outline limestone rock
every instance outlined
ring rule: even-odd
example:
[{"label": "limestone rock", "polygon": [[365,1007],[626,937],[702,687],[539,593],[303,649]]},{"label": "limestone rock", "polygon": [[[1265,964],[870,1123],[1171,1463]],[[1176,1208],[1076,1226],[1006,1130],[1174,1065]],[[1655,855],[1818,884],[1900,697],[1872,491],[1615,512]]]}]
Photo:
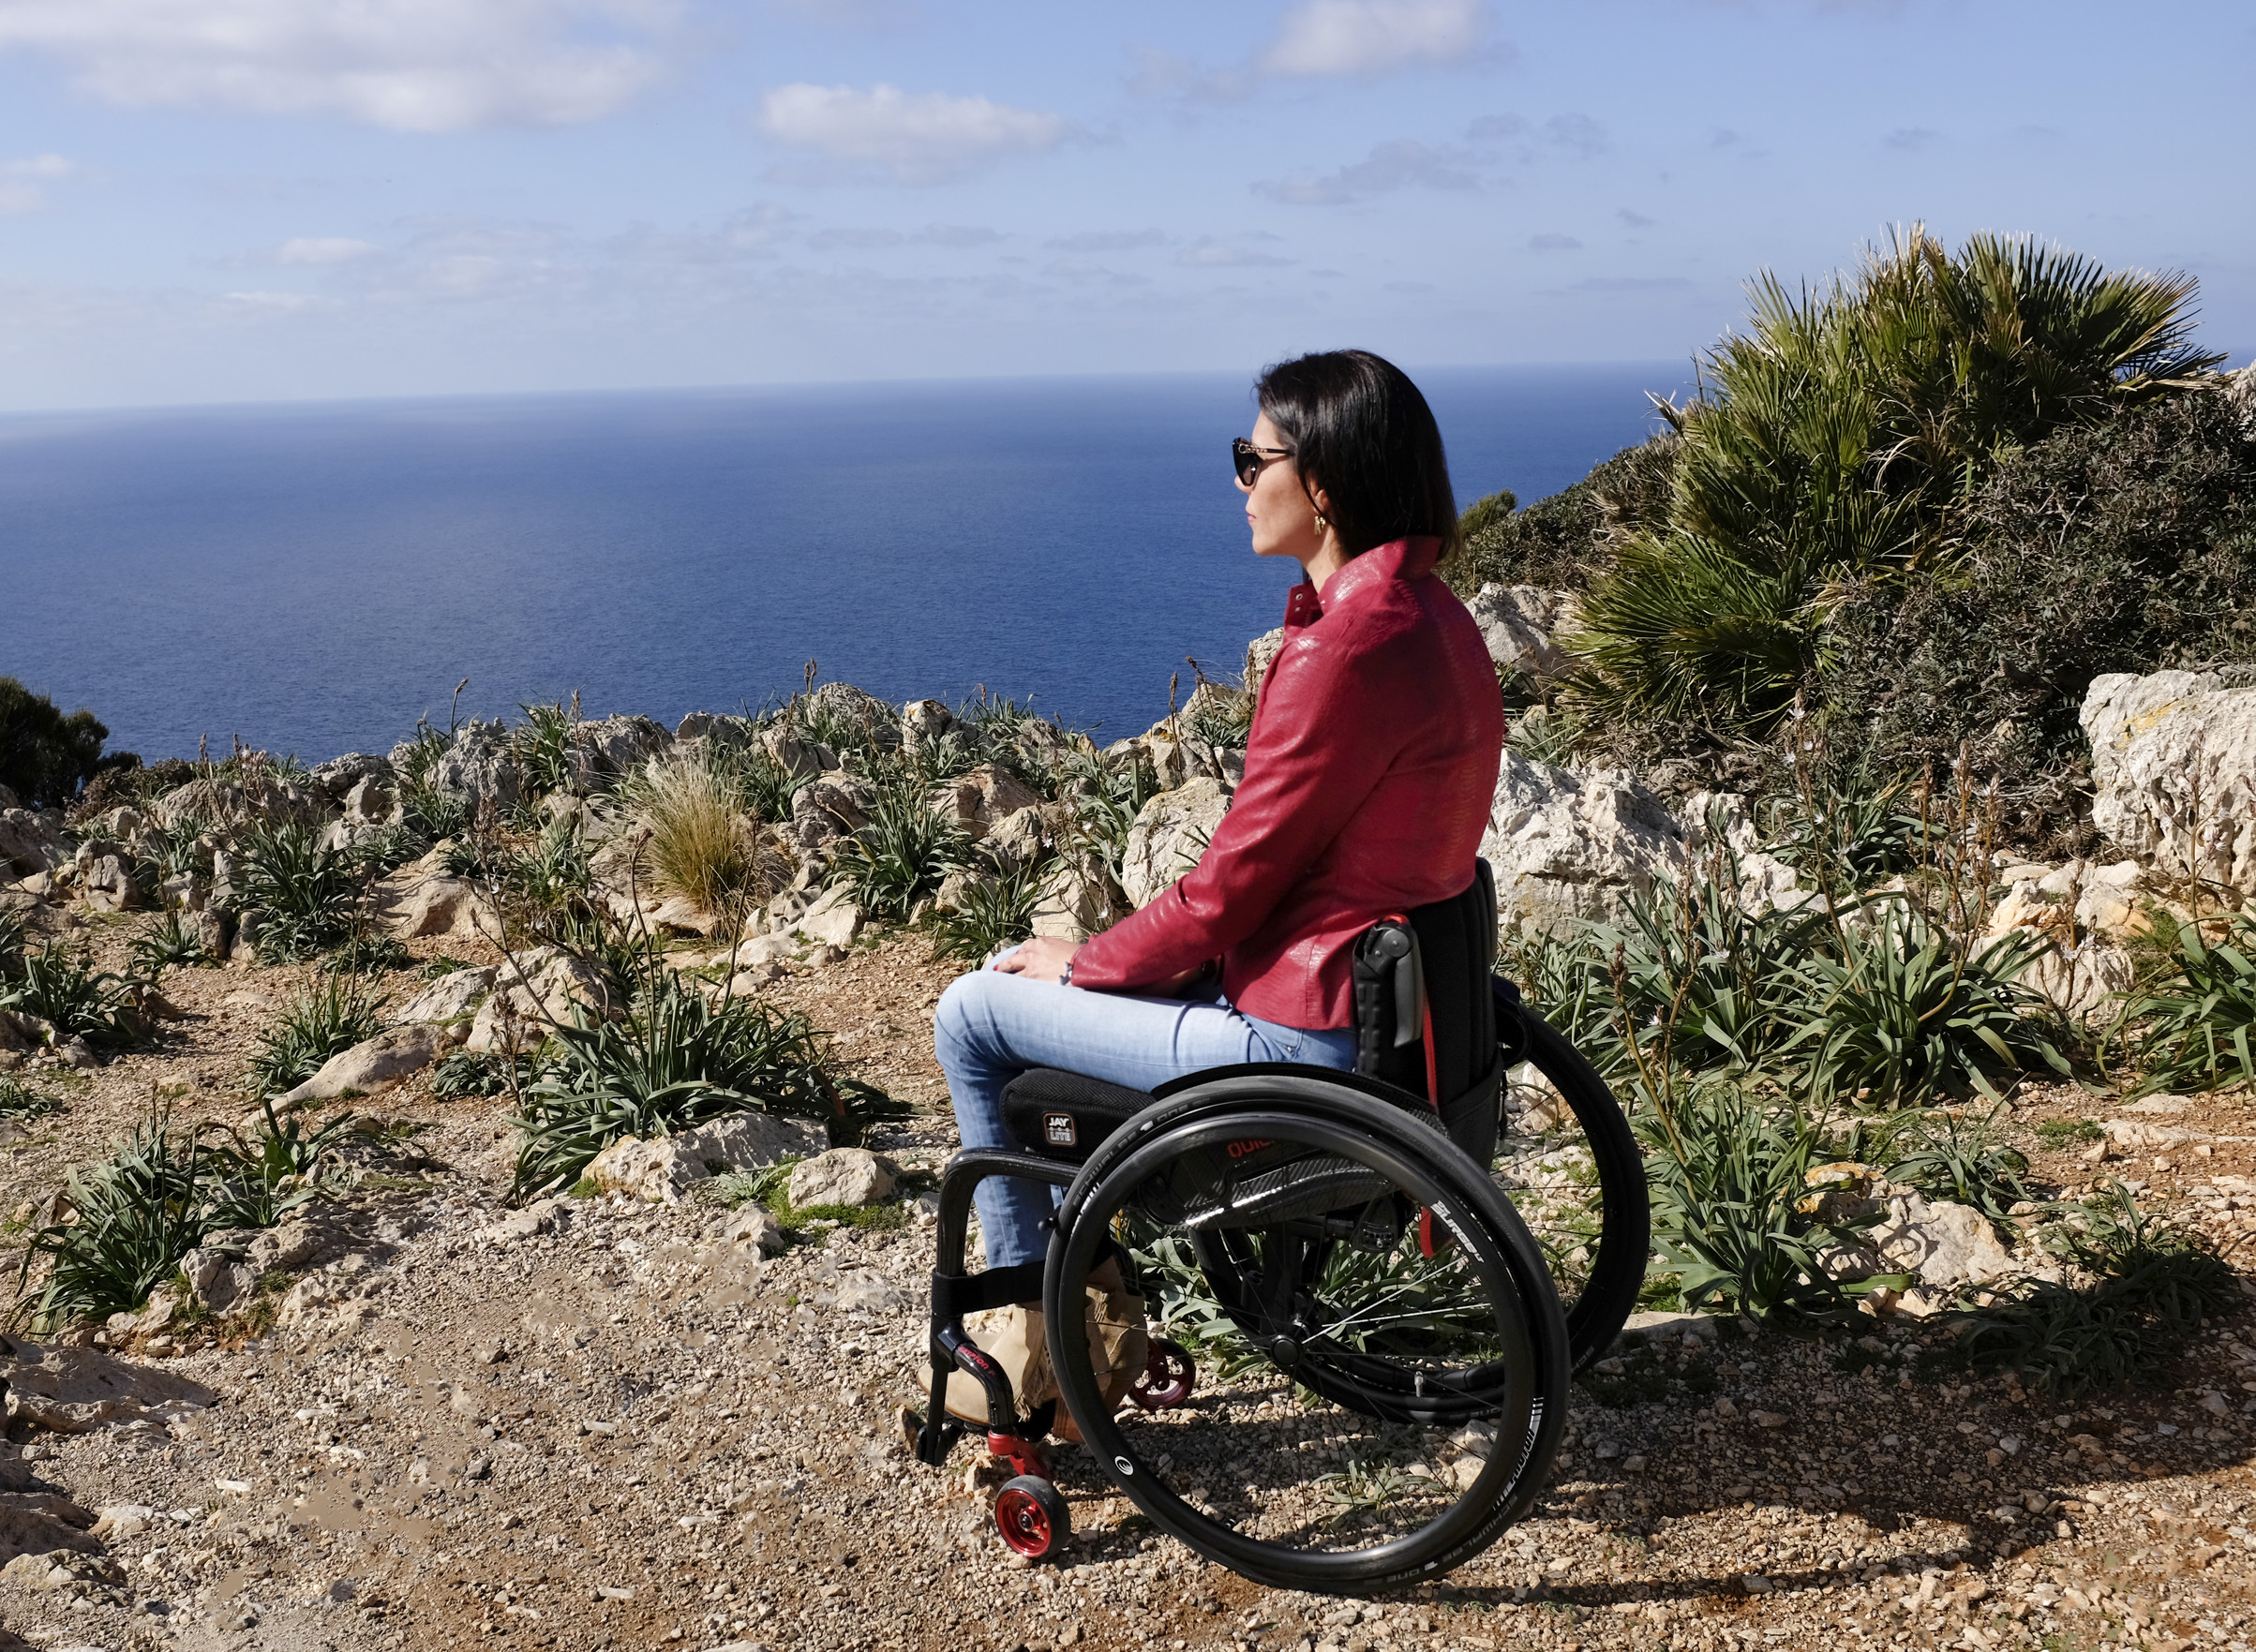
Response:
[{"label": "limestone rock", "polygon": [[588,1168],[587,1178],[604,1191],[676,1205],[694,1184],[718,1172],[746,1170],[821,1151],[823,1134],[814,1125],[751,1111],[731,1114],[688,1131],[655,1139],[624,1138],[607,1147]]},{"label": "limestone rock", "polygon": [[396,1018],[400,1025],[446,1024],[470,1017],[494,985],[497,971],[488,967],[457,969],[437,978],[401,1007]]},{"label": "limestone rock", "polygon": [[974,839],[986,835],[994,825],[1006,817],[1029,808],[1038,808],[1041,798],[1035,790],[1010,772],[989,764],[974,769],[937,791],[933,797],[934,807],[950,813]]},{"label": "limestone rock", "polygon": [[1887,1200],[1887,1214],[1863,1236],[1865,1245],[1876,1253],[1888,1272],[1912,1272],[1926,1286],[1942,1288],[1995,1281],[2018,1271],[2010,1253],[1999,1243],[1988,1218],[1972,1207],[1950,1201],[1928,1201],[1916,1193],[1896,1196]]},{"label": "limestone rock", "polygon": [[671,749],[676,737],[650,718],[629,715],[616,715],[605,719],[579,723],[573,727],[567,761],[573,789],[583,794],[635,771],[650,758]]},{"label": "limestone rock", "polygon": [[1243,680],[1248,692],[1255,696],[1256,706],[1269,668],[1283,646],[1284,633],[1281,625],[1254,639],[1248,644],[1246,654]]},{"label": "limestone rock", "polygon": [[1507,749],[1502,754],[1489,821],[1479,849],[1495,872],[1501,921],[1507,927],[1551,931],[1578,917],[1611,919],[1623,915],[1630,893],[1649,889],[1657,876],[1679,874],[1689,857],[1685,830],[1657,797],[1624,768],[1582,773],[1530,762]]},{"label": "limestone rock", "polygon": [[315,1100],[325,1100],[351,1094],[369,1094],[391,1087],[428,1066],[459,1040],[460,1031],[426,1023],[395,1027],[330,1058],[313,1076],[278,1098],[276,1108],[294,1108]]},{"label": "limestone rock", "polygon": [[1092,850],[1058,857],[1043,881],[1031,925],[1032,934],[1079,942],[1112,926],[1127,915],[1129,906],[1101,858]]},{"label": "limestone rock", "polygon": [[375,781],[380,788],[390,789],[396,782],[396,771],[389,758],[378,754],[353,752],[344,754],[314,766],[307,776],[310,785],[331,798],[343,799],[368,781]]},{"label": "limestone rock", "polygon": [[2174,877],[2197,876],[2256,897],[2256,688],[2228,688],[2218,673],[2164,671],[2143,676],[2116,674],[2095,677],[2078,715],[2093,751],[2094,824],[2134,856]]},{"label": "limestone rock", "polygon": [[1538,682],[1559,678],[1572,672],[1577,661],[1559,640],[1580,625],[1578,606],[1575,594],[1531,586],[1490,583],[1481,588],[1468,604],[1496,665]]},{"label": "limestone rock", "polygon": [[989,826],[984,841],[985,853],[1007,868],[1025,868],[1039,860],[1047,851],[1054,835],[1049,817],[1042,807],[1024,807],[1007,814]]},{"label": "limestone rock", "polygon": [[396,793],[381,777],[371,774],[355,782],[343,797],[341,823],[349,827],[382,826],[397,821],[403,813]]},{"label": "limestone rock", "polygon": [[852,732],[853,737],[843,742],[852,746],[898,747],[903,737],[899,716],[888,703],[848,683],[834,682],[818,685],[802,704],[802,721],[810,726],[841,728]]},{"label": "limestone rock", "polygon": [[866,921],[866,915],[841,886],[826,891],[792,923],[792,930],[811,942],[843,947],[850,944],[860,932]]},{"label": "limestone rock", "polygon": [[1198,864],[1229,806],[1220,782],[1202,776],[1171,792],[1158,794],[1146,802],[1131,826],[1123,856],[1120,886],[1130,908],[1142,909]]},{"label": "limestone rock", "polygon": [[793,796],[791,838],[802,854],[815,852],[867,825],[878,797],[869,783],[842,770],[833,770],[799,788]]},{"label": "limestone rock", "polygon": [[[525,799],[525,786],[510,731],[501,722],[473,719],[457,727],[449,747],[433,761],[426,772],[426,782],[441,796],[474,811],[488,803],[499,811]],[[410,747],[404,743],[390,754],[396,768],[406,761]]]},{"label": "limestone rock", "polygon": [[792,1206],[802,1209],[820,1205],[866,1206],[879,1202],[895,1192],[899,1177],[889,1162],[862,1148],[836,1148],[819,1153],[794,1167],[788,1185],[788,1197]]},{"label": "limestone rock", "polygon": [[82,1433],[113,1423],[169,1421],[215,1405],[219,1395],[196,1382],[163,1369],[122,1362],[95,1347],[43,1347],[11,1335],[0,1335],[0,1379],[5,1379],[9,1419],[64,1433]]},{"label": "limestone rock", "polygon": [[[75,1576],[54,1563],[59,1553],[99,1554],[103,1544],[88,1528],[96,1524],[96,1515],[66,1497],[51,1493],[21,1491],[0,1493],[0,1559],[5,1561],[10,1581],[27,1581],[41,1586],[54,1586],[52,1573],[63,1570],[65,1582],[75,1581]],[[9,1636],[17,1645],[27,1645]]]},{"label": "limestone rock", "polygon": [[70,862],[71,853],[65,844],[59,828],[50,817],[26,809],[11,807],[0,810],[0,869],[11,870],[15,874],[52,873]]},{"label": "limestone rock", "polygon": [[490,1243],[504,1243],[552,1233],[567,1224],[570,1218],[570,1200],[546,1197],[479,1230],[479,1237]]},{"label": "limestone rock", "polygon": [[496,971],[496,985],[479,1010],[464,1046],[471,1051],[486,1051],[505,1048],[507,1028],[514,1018],[521,1049],[539,1042],[550,1024],[569,1025],[575,1006],[598,1018],[611,1018],[621,1010],[601,971],[594,963],[545,946],[515,955]]},{"label": "limestone rock", "polygon": [[788,1242],[782,1225],[769,1210],[756,1204],[750,1204],[737,1211],[723,1230],[723,1238],[732,1243],[754,1245],[762,1256],[779,1255],[786,1248]]},{"label": "limestone rock", "polygon": [[128,862],[115,853],[91,857],[82,870],[83,886],[88,908],[98,913],[125,912],[138,903],[140,895]]},{"label": "limestone rock", "polygon": [[927,699],[908,703],[904,708],[901,720],[902,743],[904,752],[913,755],[957,731],[960,726],[951,710],[942,701]]},{"label": "limestone rock", "polygon": [[490,929],[499,922],[471,882],[435,873],[377,891],[376,915],[393,934],[401,938],[447,937],[475,938],[483,933],[481,924]]}]

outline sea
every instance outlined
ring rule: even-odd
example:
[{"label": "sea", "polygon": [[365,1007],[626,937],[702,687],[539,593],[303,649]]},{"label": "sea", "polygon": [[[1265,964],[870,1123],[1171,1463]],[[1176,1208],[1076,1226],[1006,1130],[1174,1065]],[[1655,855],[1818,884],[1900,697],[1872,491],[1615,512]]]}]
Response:
[{"label": "sea", "polygon": [[[754,710],[816,677],[851,682],[889,700],[1004,694],[1109,739],[1147,728],[1195,678],[1239,671],[1248,641],[1277,623],[1296,568],[1253,558],[1226,451],[1255,413],[1245,377],[1218,374],[813,386],[243,406],[0,416],[0,673],[104,722],[111,746],[153,760],[244,744],[316,762],[347,751],[386,751],[424,718],[515,717],[520,705],[578,697],[585,716]],[[1509,487],[1524,505],[1559,490],[1657,427],[1648,393],[1681,392],[1689,368],[1681,363],[1415,371],[1442,425],[1460,504]]]}]

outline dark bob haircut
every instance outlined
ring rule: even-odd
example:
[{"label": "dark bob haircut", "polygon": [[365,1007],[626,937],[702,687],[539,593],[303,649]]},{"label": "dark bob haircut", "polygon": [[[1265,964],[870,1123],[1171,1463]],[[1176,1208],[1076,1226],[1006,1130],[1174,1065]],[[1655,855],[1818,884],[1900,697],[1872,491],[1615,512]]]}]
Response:
[{"label": "dark bob haircut", "polygon": [[1439,428],[1422,394],[1403,372],[1379,356],[1360,350],[1309,354],[1268,367],[1257,383],[1259,406],[1295,451],[1304,491],[1320,484],[1329,496],[1329,517],[1350,557],[1409,536],[1439,537],[1444,556],[1457,545],[1458,517]]}]

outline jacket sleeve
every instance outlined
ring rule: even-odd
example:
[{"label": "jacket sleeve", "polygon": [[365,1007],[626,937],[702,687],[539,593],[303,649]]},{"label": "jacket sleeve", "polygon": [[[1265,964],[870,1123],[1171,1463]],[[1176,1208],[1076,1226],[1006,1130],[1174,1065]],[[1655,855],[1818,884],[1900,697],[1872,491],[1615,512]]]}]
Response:
[{"label": "jacket sleeve", "polygon": [[1306,877],[1383,777],[1396,753],[1395,720],[1386,717],[1381,663],[1351,635],[1295,638],[1265,684],[1245,777],[1199,865],[1150,903],[1080,948],[1072,970],[1075,986],[1115,990],[1152,986],[1197,968],[1255,934],[1289,892]]}]

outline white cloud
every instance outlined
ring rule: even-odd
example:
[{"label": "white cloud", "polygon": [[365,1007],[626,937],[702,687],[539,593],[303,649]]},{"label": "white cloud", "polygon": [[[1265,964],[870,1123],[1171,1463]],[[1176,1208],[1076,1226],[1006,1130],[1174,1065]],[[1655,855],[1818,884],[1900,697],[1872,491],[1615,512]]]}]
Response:
[{"label": "white cloud", "polygon": [[0,216],[18,216],[42,211],[48,204],[47,197],[37,181],[56,179],[70,175],[75,169],[65,157],[52,153],[12,161],[0,162]]},{"label": "white cloud", "polygon": [[304,294],[268,290],[240,290],[224,294],[224,303],[232,307],[247,311],[288,313],[327,307],[323,301]]},{"label": "white cloud", "polygon": [[402,131],[441,132],[491,124],[568,125],[611,113],[654,84],[664,75],[684,0],[0,0],[0,48],[36,51],[63,63],[79,87],[107,101],[129,107],[217,107],[264,113],[331,113]]},{"label": "white cloud", "polygon": [[1303,0],[1283,18],[1277,37],[1262,55],[1262,67],[1277,74],[1299,76],[1373,76],[1402,67],[1452,63],[1475,53],[1487,43],[1491,20],[1485,0]]},{"label": "white cloud", "polygon": [[1053,148],[1071,136],[1071,125],[1058,114],[997,104],[983,97],[954,97],[936,93],[911,95],[883,83],[866,90],[797,83],[771,91],[763,101],[759,123],[763,131],[781,143],[815,152],[829,163],[832,175],[874,174],[907,184],[931,184],[953,178],[1011,155],[1038,153]]},{"label": "white cloud", "polygon": [[1529,249],[1539,252],[1581,250],[1584,243],[1572,235],[1557,232],[1545,232],[1531,236],[1526,244]]},{"label": "white cloud", "polygon": [[380,248],[366,241],[345,237],[299,237],[286,242],[277,252],[278,261],[285,264],[316,265],[342,263],[377,254]]},{"label": "white cloud", "polygon": [[1328,174],[1303,172],[1253,186],[1255,192],[1289,205],[1338,205],[1412,186],[1466,190],[1478,186],[1477,177],[1464,165],[1472,157],[1460,151],[1436,149],[1407,138],[1377,144],[1367,158]]}]

